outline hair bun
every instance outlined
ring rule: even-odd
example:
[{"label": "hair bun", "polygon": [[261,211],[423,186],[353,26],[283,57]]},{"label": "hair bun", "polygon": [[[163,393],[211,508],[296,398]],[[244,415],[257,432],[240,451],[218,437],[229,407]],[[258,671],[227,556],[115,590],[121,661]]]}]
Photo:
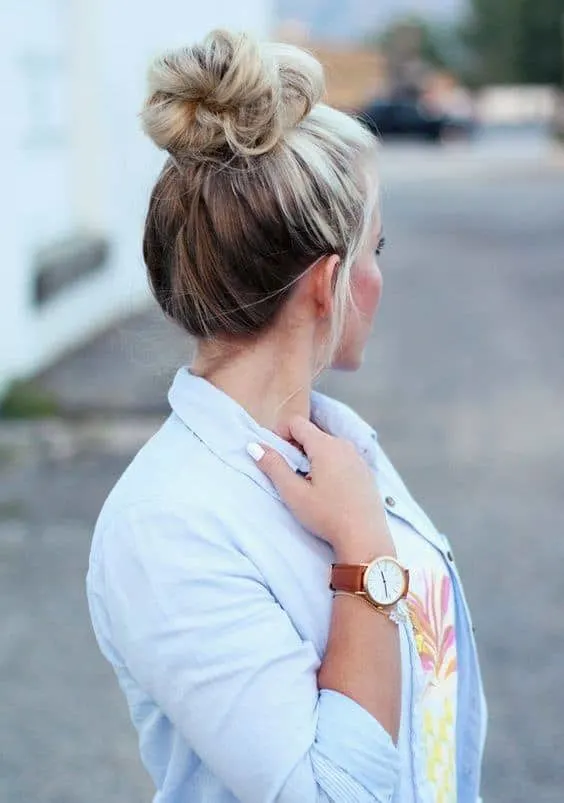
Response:
[{"label": "hair bun", "polygon": [[177,158],[222,158],[227,145],[231,153],[249,156],[263,154],[272,149],[289,129],[298,124],[321,98],[324,87],[322,67],[313,56],[291,45],[267,43],[260,44],[245,34],[234,34],[224,31],[212,31],[201,44],[172,51],[163,55],[152,64],[148,77],[149,93],[141,115],[144,132],[158,145]]}]

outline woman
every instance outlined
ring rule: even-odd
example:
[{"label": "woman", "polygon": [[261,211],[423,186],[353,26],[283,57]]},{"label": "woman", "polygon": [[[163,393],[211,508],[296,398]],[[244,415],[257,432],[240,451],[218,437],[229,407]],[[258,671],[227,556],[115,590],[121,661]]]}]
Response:
[{"label": "woman", "polygon": [[141,756],[155,784],[159,803],[211,802],[280,803],[418,801],[477,803],[486,716],[471,624],[448,543],[414,502],[366,423],[345,406],[311,390],[315,379],[326,366],[352,371],[360,365],[383,284],[376,260],[383,245],[375,167],[376,141],[357,121],[320,103],[324,83],[320,65],[308,54],[286,45],[259,45],[247,37],[214,31],[203,43],[165,55],[153,65],[142,119],[144,131],[170,155],[152,193],[144,237],[144,255],[155,297],[166,314],[197,340],[192,367],[180,369],[169,392],[172,415],[127,468],[105,504],[95,529],[87,584],[91,616],[101,650],[114,667],[138,732]]}]

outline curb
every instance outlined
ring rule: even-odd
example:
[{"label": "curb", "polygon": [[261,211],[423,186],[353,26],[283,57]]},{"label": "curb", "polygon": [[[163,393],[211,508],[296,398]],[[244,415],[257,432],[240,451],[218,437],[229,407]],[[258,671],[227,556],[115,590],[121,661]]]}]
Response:
[{"label": "curb", "polygon": [[53,418],[28,421],[0,421],[0,466],[26,463],[30,461],[41,462],[69,460],[83,454],[92,455],[106,455],[128,457],[138,450],[156,431],[166,416],[146,415],[109,418],[95,417],[80,421],[62,418]]}]

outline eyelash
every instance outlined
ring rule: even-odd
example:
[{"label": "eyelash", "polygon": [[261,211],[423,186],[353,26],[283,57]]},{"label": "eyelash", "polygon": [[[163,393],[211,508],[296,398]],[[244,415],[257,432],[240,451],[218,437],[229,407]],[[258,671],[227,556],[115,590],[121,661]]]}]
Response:
[{"label": "eyelash", "polygon": [[376,256],[380,256],[385,246],[386,242],[386,238],[382,237],[379,241],[379,242],[375,250],[375,252]]}]

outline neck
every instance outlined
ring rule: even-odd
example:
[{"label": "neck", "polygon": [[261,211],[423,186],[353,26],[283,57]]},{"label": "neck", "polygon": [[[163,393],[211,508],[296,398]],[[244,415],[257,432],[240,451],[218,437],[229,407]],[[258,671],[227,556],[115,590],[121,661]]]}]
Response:
[{"label": "neck", "polygon": [[239,403],[253,418],[260,425],[275,432],[284,439],[290,439],[288,421],[296,414],[309,418],[313,371],[312,367],[311,350],[304,348],[303,343],[283,344],[276,338],[263,337],[259,341],[236,350],[222,348],[209,343],[199,344],[191,369],[193,373],[204,378]]}]

